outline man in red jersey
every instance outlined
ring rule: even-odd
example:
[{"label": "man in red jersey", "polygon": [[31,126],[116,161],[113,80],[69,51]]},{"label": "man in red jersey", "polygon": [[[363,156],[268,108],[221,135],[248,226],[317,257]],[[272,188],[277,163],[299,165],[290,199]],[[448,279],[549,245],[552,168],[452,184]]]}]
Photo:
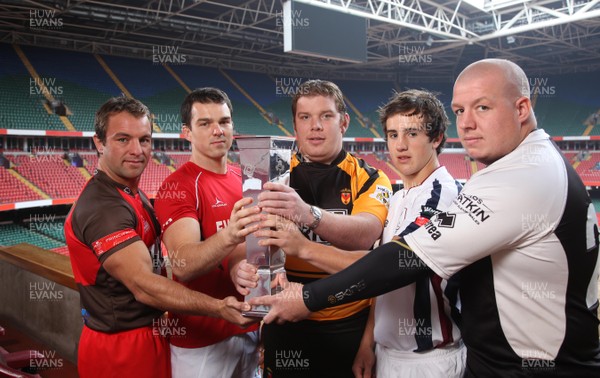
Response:
[{"label": "man in red jersey", "polygon": [[[241,300],[230,277],[230,272],[235,272],[238,264],[246,256],[242,238],[234,239],[229,237],[231,229],[237,229],[237,222],[230,216],[242,197],[242,184],[240,170],[227,164],[227,154],[233,142],[232,106],[228,96],[221,90],[214,88],[201,88],[193,91],[185,99],[181,108],[184,137],[192,144],[192,154],[190,160],[167,178],[160,187],[155,203],[157,215],[164,232],[163,239],[171,260],[174,279],[192,289],[217,298],[235,296]],[[173,376],[178,378],[189,377],[252,377],[258,361],[257,345],[258,339],[257,326],[245,329],[227,319],[174,312],[170,314],[172,324],[185,329],[186,333],[171,337],[171,360]]]},{"label": "man in red jersey", "polygon": [[[241,325],[246,325],[250,322],[239,313],[248,307],[231,296],[219,300],[189,289],[161,275],[162,256],[160,250],[160,227],[148,198],[138,187],[140,178],[150,158],[152,129],[150,112],[147,107],[135,99],[120,97],[108,100],[96,113],[94,142],[100,155],[96,174],[90,179],[80,194],[65,223],[65,234],[75,278],[80,294],[84,325],[79,345],[78,368],[80,377],[126,377],[133,376],[162,378],[171,376],[168,344],[157,325],[165,310],[224,318]],[[253,229],[244,227],[253,222],[258,211],[256,207],[243,209],[251,200],[244,200],[235,205],[231,225],[230,239],[241,240]]]}]

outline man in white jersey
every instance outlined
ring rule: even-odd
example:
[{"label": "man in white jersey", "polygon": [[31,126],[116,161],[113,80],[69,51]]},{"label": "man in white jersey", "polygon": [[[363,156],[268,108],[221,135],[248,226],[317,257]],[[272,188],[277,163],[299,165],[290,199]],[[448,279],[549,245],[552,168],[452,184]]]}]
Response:
[{"label": "man in white jersey", "polygon": [[579,176],[543,130],[539,129],[531,105],[528,79],[520,67],[507,60],[487,59],[470,64],[459,76],[455,84],[452,104],[461,141],[470,156],[488,166],[472,176],[448,210],[435,216],[424,226],[397,241],[386,243],[338,274],[306,285],[292,284],[277,296],[256,299],[249,303],[271,305],[271,312],[263,319],[267,322],[297,320],[316,310],[381,294],[409,284],[430,273],[424,269],[397,269],[398,263],[417,266],[424,263],[439,276],[447,279],[459,271],[463,339],[467,348],[466,377],[485,376],[536,377],[600,377],[600,348],[598,330],[598,226],[593,205]]},{"label": "man in white jersey", "polygon": [[[458,284],[455,279],[447,281],[432,273],[416,282],[378,297],[372,306],[369,320],[353,368],[356,377],[369,377],[376,366],[376,377],[463,377],[466,353],[457,324],[460,315],[457,307],[458,293]],[[431,93],[419,90],[408,90],[394,95],[379,111],[391,161],[400,174],[404,186],[392,198],[381,241],[386,243],[399,236],[407,235],[426,223],[434,215],[447,209],[459,193],[461,186],[439,162],[438,157],[446,139],[445,131],[449,122],[442,103]]]},{"label": "man in white jersey", "polygon": [[[466,352],[456,323],[460,315],[456,307],[458,287],[455,279],[449,282],[432,273],[414,283],[377,298],[376,306],[371,308],[369,319],[353,367],[355,377],[370,377],[375,365],[377,377],[463,377]],[[382,239],[384,243],[412,232],[424,224],[434,215],[448,208],[457,195],[461,187],[438,161],[438,156],[446,139],[445,132],[449,122],[442,103],[431,93],[418,90],[410,90],[395,94],[387,104],[380,109],[381,120],[392,162],[400,173],[404,188],[395,194],[386,220]],[[349,252],[311,242],[302,236],[295,226],[281,218],[272,217],[265,225],[270,228],[259,232],[257,236],[268,237],[259,242],[264,245],[275,245],[283,249],[287,256],[297,256],[313,261],[331,274],[341,270],[338,264],[343,262],[346,266],[368,252]],[[338,256],[332,260],[327,257],[333,250]],[[374,353],[375,342],[377,344],[376,365]]]}]

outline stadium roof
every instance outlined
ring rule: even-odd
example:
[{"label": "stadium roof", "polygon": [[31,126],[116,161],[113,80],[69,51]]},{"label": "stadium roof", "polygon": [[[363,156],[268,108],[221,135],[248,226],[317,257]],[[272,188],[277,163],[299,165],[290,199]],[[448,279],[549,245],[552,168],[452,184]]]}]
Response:
[{"label": "stadium roof", "polygon": [[[50,47],[104,54],[152,59],[158,46],[170,46],[186,56],[186,63],[280,75],[337,79],[392,80],[403,82],[451,81],[464,66],[473,61],[486,57],[508,58],[520,64],[530,76],[600,71],[600,0],[591,1],[503,0],[414,1],[386,0],[357,1],[349,0],[302,0],[298,1],[367,18],[367,63],[352,63],[283,53],[282,0],[218,1],[192,0],[119,0],[105,1],[83,0],[1,0],[0,42]],[[414,63],[400,58],[408,48],[414,55],[427,57]]]}]

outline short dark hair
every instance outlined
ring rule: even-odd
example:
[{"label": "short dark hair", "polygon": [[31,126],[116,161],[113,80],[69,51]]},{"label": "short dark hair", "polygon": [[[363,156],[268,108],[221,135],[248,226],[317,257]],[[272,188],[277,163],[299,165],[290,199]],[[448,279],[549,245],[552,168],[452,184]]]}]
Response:
[{"label": "short dark hair", "polygon": [[442,136],[440,145],[436,149],[437,154],[440,154],[447,137],[446,132],[450,122],[443,105],[434,93],[424,90],[411,89],[394,94],[385,105],[378,109],[380,120],[387,141],[387,133],[386,122],[390,117],[399,113],[409,116],[418,115],[422,116],[425,127],[426,134],[431,142],[441,136]]},{"label": "short dark hair", "polygon": [[137,118],[140,118],[146,116],[152,124],[152,116],[148,107],[138,100],[124,96],[114,97],[109,99],[102,105],[96,113],[94,123],[95,134],[102,144],[106,144],[106,136],[108,124],[108,119],[111,115],[123,112],[127,112]]},{"label": "short dark hair", "polygon": [[338,86],[333,82],[315,79],[307,81],[301,84],[297,91],[294,94],[292,98],[292,112],[294,119],[296,115],[297,105],[298,100],[302,97],[310,97],[319,96],[331,97],[333,98],[338,111],[343,114],[347,113],[347,109],[344,101],[342,92]]},{"label": "short dark hair", "polygon": [[211,103],[220,104],[226,104],[228,107],[231,114],[233,114],[233,108],[230,100],[226,93],[218,88],[208,87],[195,89],[186,96],[181,106],[180,112],[183,125],[190,127],[191,119],[191,111],[194,103],[198,103],[207,104]]}]

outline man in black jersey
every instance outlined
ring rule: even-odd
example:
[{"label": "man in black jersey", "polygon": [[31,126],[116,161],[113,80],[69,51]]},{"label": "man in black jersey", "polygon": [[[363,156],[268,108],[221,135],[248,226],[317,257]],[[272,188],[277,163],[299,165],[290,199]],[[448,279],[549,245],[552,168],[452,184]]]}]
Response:
[{"label": "man in black jersey", "polygon": [[[343,137],[349,125],[349,118],[341,91],[334,83],[320,80],[311,80],[302,84],[292,100],[292,107],[298,152],[293,155],[290,170],[290,186],[274,183],[266,183],[260,196],[258,205],[263,211],[290,219],[303,228],[305,235],[312,240],[347,249],[368,250],[380,236],[387,213],[387,203],[391,195],[391,185],[386,175],[342,149]],[[263,330],[265,353],[265,377],[272,373],[276,377],[353,377],[352,366],[368,317],[370,301],[365,300],[314,313],[308,320],[296,324],[268,325]],[[314,281],[329,275],[326,269],[313,262],[287,255],[285,268],[290,281],[305,283]],[[257,270],[249,265],[245,272],[242,265],[238,273],[238,285],[253,287],[257,284],[250,278]],[[330,257],[335,260],[333,252]]]},{"label": "man in black jersey", "polygon": [[462,334],[467,350],[467,377],[549,377],[600,377],[600,350],[598,330],[598,226],[594,208],[579,176],[543,130],[539,129],[531,105],[528,79],[520,67],[507,60],[487,59],[468,65],[455,82],[452,105],[461,141],[469,156],[489,166],[473,175],[447,211],[436,215],[419,229],[399,240],[384,244],[338,274],[302,286],[294,282],[278,296],[252,299],[249,303],[273,306],[264,322],[296,321],[317,310],[374,296],[402,287],[434,272],[445,280],[460,271]]}]

